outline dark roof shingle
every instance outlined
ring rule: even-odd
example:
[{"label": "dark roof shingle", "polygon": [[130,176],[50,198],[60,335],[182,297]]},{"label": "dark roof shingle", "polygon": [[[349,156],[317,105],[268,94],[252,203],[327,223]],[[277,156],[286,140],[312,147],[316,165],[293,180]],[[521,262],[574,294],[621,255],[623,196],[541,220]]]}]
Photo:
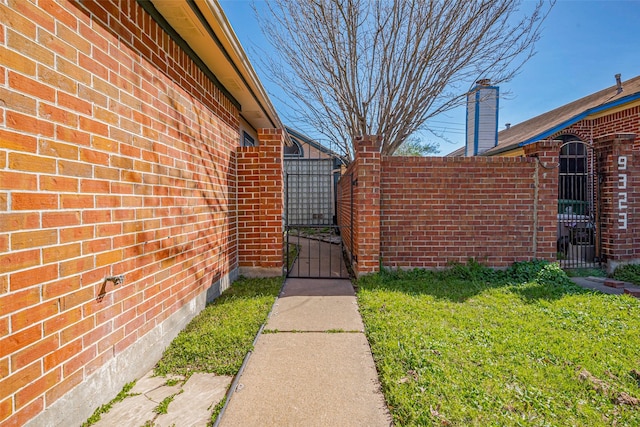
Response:
[{"label": "dark roof shingle", "polygon": [[607,108],[611,108],[640,98],[640,75],[621,83],[623,91],[618,93],[616,84],[610,87],[582,98],[575,101],[503,130],[498,133],[499,142],[497,146],[485,152],[484,155],[496,154],[513,149],[522,144],[526,144],[543,139],[565,128],[591,114]]}]

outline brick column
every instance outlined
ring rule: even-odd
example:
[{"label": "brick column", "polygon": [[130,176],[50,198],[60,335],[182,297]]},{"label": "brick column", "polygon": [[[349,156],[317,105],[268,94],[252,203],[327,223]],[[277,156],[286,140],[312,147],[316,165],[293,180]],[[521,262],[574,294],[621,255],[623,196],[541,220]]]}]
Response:
[{"label": "brick column", "polygon": [[600,202],[600,219],[599,223],[601,231],[602,255],[608,266],[608,270],[612,272],[618,264],[640,261],[640,155],[633,150],[635,134],[616,134],[599,138],[594,142],[600,186],[599,198]]},{"label": "brick column", "polygon": [[379,271],[380,259],[380,206],[381,138],[377,136],[365,136],[356,139],[356,147],[355,160],[357,164],[355,175],[357,182],[354,192],[355,215],[354,217],[356,233],[357,245],[355,245],[356,255],[355,271],[358,276]]},{"label": "brick column", "polygon": [[529,157],[536,157],[538,160],[534,177],[534,204],[533,208],[534,221],[532,253],[534,258],[555,261],[557,250],[557,229],[559,162],[559,148],[560,142],[555,140],[542,140],[524,147],[525,155]]},{"label": "brick column", "polygon": [[280,129],[262,129],[258,130],[259,147],[238,147],[237,152],[238,195],[237,199],[238,219],[238,261],[241,274],[250,276],[281,275],[283,259],[283,226],[282,222],[283,206],[283,144],[284,132]]}]

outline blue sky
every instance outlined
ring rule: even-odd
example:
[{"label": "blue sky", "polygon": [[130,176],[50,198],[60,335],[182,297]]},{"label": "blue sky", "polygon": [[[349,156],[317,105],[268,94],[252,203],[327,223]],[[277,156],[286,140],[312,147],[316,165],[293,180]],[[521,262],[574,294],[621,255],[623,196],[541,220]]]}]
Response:
[{"label": "blue sky", "polygon": [[[640,74],[640,0],[610,1],[602,0],[596,1],[558,0],[543,26],[541,37],[536,46],[536,54],[513,80],[500,86],[501,93],[509,93],[500,100],[499,129],[503,129],[505,123],[516,124],[577,99],[615,84],[614,74],[620,73],[624,81]],[[280,93],[279,88],[268,80],[260,66],[255,53],[261,49],[269,49],[268,45],[264,42],[249,0],[219,0],[225,13],[271,98],[283,122],[288,125],[287,109],[273,94]],[[430,134],[423,134],[423,140],[440,143],[440,155],[447,154],[464,144],[465,121],[463,108],[458,108],[433,121],[431,125],[439,131],[445,133],[451,142],[440,140]],[[533,5],[525,2],[524,7]]]}]

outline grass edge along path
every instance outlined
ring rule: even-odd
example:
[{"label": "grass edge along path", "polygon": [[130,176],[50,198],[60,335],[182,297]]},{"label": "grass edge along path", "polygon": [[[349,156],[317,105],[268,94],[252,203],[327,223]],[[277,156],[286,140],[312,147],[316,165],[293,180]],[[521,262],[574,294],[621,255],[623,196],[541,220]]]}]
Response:
[{"label": "grass edge along path", "polygon": [[[247,353],[253,349],[253,342],[261,327],[265,323],[284,282],[284,277],[256,278],[241,278],[236,281],[219,297],[211,303],[187,325],[172,342],[156,365],[155,375],[182,375],[188,378],[192,373],[199,372],[233,376],[237,374]],[[214,423],[224,405],[224,398],[213,408],[210,426]]]},{"label": "grass edge along path", "polygon": [[165,351],[155,368],[155,375],[182,375],[186,377],[195,372],[210,373],[221,375],[234,375],[238,371],[247,352],[251,350],[253,341],[261,326],[265,321],[282,286],[283,277],[271,278],[241,278],[235,282],[219,297],[204,308],[178,335]]},{"label": "grass edge along path", "polygon": [[616,268],[612,276],[614,279],[632,283],[640,287],[640,264],[629,264],[627,265],[623,265]]},{"label": "grass edge along path", "polygon": [[[185,377],[185,382],[191,374],[198,372],[234,376],[240,368],[245,356],[252,348],[253,341],[263,323],[265,323],[284,281],[284,277],[258,278],[248,278],[240,277],[216,299],[205,307],[178,335],[166,349],[154,369],[155,376],[179,375]],[[129,396],[129,392],[136,381],[126,385],[114,400],[98,408],[82,427],[88,427],[98,421],[101,415],[109,411],[114,404]],[[215,420],[224,402],[224,398],[214,409],[211,420]],[[165,412],[170,401],[168,398],[165,407],[158,409]],[[154,425],[153,421],[148,425]]]},{"label": "grass edge along path", "polygon": [[558,265],[535,261],[515,264],[506,271],[491,270],[473,262],[440,272],[418,270],[403,272],[385,272],[360,278],[358,282],[358,302],[385,396],[396,426],[452,425],[457,426],[583,426],[640,425],[640,302],[632,297],[601,294],[574,286]]}]

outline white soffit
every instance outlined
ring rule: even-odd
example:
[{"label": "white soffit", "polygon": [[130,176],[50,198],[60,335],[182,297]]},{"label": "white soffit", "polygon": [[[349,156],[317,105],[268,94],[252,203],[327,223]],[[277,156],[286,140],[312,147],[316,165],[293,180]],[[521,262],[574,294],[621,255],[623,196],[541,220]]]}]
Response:
[{"label": "white soffit", "polygon": [[[226,89],[240,104],[242,108],[241,113],[253,128],[283,128],[279,118],[265,91],[217,0],[194,0],[193,2],[201,12],[209,28],[204,25],[186,0],[153,0],[153,5],[174,29],[180,35],[207,66]],[[216,42],[210,31],[214,33],[220,44]]]}]

